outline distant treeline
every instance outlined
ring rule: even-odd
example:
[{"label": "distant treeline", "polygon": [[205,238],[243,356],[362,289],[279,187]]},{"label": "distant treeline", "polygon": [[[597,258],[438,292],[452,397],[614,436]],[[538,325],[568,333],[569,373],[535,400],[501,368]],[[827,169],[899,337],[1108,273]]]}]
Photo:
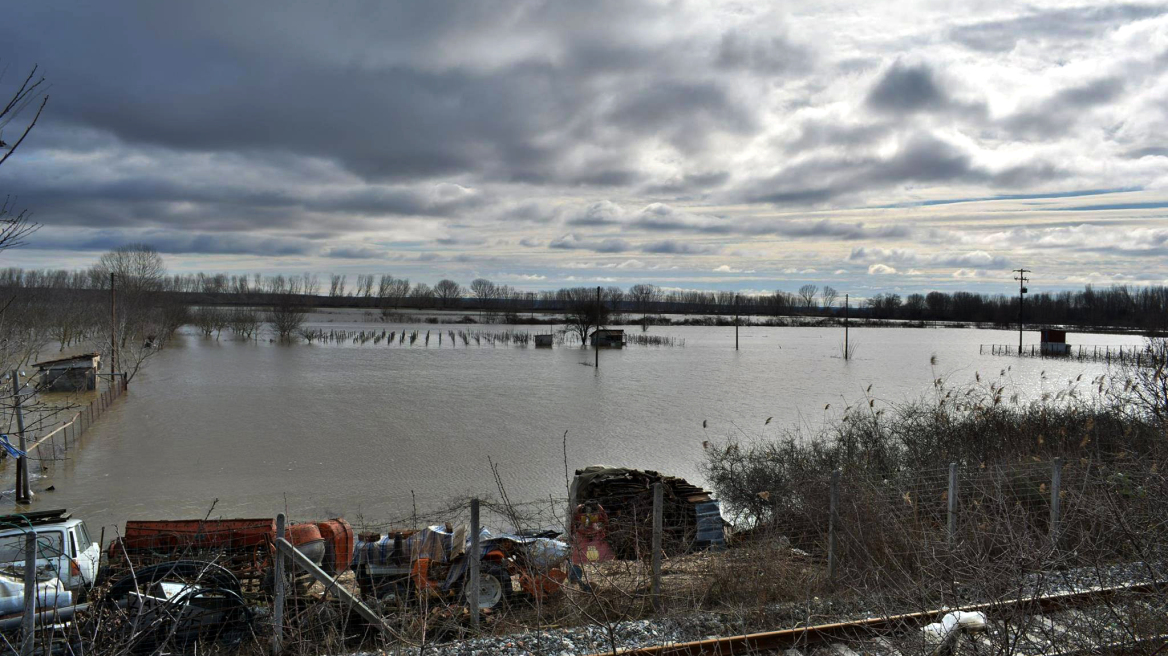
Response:
[{"label": "distant treeline", "polygon": [[[489,313],[501,321],[536,312],[565,312],[576,298],[596,293],[596,288],[565,288],[557,290],[526,291],[480,278],[465,286],[447,278],[432,286],[389,275],[333,275],[323,278],[316,274],[263,276],[195,273],[167,275],[157,278],[155,291],[186,305],[262,305],[289,304],[326,308],[355,307],[392,311],[402,309],[443,309]],[[601,301],[614,312],[634,315],[629,318],[654,323],[654,317],[665,314],[695,315],[802,316],[842,317],[845,311],[857,318],[918,321],[947,321],[1007,325],[1019,321],[1018,295],[936,291],[904,295],[884,293],[853,302],[844,310],[844,294],[830,286],[804,285],[795,293],[780,290],[765,294],[744,294],[728,291],[665,290],[650,284],[637,284],[625,289],[613,286],[600,288]],[[1027,323],[1137,329],[1160,332],[1168,329],[1168,286],[1134,287],[1123,285],[1097,289],[1089,285],[1079,291],[1045,292],[1026,295],[1022,317]],[[109,277],[97,267],[80,271],[0,269],[0,289],[109,290]]]}]

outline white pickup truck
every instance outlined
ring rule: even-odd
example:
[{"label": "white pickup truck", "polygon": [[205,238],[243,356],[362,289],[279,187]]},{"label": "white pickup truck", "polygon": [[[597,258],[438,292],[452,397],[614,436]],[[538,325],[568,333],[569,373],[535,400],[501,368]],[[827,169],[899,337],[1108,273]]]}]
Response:
[{"label": "white pickup truck", "polygon": [[37,535],[37,579],[58,578],[79,603],[83,601],[95,580],[100,563],[101,547],[91,539],[82,520],[72,518],[64,509],[0,516],[0,571],[22,578],[26,560],[25,550],[26,536],[30,531]]}]

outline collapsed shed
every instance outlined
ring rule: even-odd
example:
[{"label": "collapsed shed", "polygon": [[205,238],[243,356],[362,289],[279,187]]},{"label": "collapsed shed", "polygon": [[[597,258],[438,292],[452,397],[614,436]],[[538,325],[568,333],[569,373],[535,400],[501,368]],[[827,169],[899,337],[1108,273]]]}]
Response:
[{"label": "collapsed shed", "polygon": [[97,373],[100,366],[100,353],[87,353],[79,355],[34,363],[40,374],[42,387],[48,391],[61,392],[92,391],[96,388]]},{"label": "collapsed shed", "polygon": [[663,483],[663,551],[672,555],[710,548],[722,548],[725,544],[723,525],[718,502],[712,498],[709,492],[682,479],[648,470],[593,466],[576,471],[569,493],[573,508],[583,508],[590,512],[600,509],[606,517],[607,541],[617,558],[632,559],[650,553],[652,533],[653,487],[658,482]]}]

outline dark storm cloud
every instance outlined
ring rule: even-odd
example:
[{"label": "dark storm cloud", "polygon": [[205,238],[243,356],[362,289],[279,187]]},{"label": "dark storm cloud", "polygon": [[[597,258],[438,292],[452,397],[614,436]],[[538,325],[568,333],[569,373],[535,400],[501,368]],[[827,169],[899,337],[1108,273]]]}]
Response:
[{"label": "dark storm cloud", "polygon": [[734,196],[747,202],[775,204],[781,206],[807,206],[860,198],[865,192],[876,189],[890,189],[912,183],[925,183],[940,186],[992,184],[1009,187],[1056,179],[1063,173],[1059,167],[1038,160],[995,171],[974,163],[970,154],[956,145],[923,131],[913,133],[902,139],[899,148],[886,158],[875,155],[855,156],[847,153],[809,158],[791,165],[772,176],[749,182],[734,192]]},{"label": "dark storm cloud", "polygon": [[[332,159],[369,180],[413,179],[470,174],[493,180],[609,186],[629,185],[642,178],[628,156],[642,139],[659,137],[692,154],[714,133],[754,130],[756,109],[730,91],[727,82],[713,76],[703,80],[685,68],[693,44],[638,38],[638,29],[660,26],[670,17],[647,3],[542,3],[526,5],[407,2],[372,5],[347,13],[312,3],[280,3],[269,16],[262,4],[214,2],[191,5],[126,2],[118,12],[107,6],[63,11],[50,2],[22,6],[10,20],[21,25],[10,49],[53,70],[57,121],[107,132],[127,142],[188,151],[288,152]],[[573,156],[587,148],[605,153],[603,162]],[[527,35],[535,45],[492,39],[505,35]],[[642,72],[652,71],[653,84],[644,84]],[[482,58],[459,49],[480,47]]]},{"label": "dark storm cloud", "polygon": [[867,226],[861,222],[852,223],[831,221],[824,219],[816,221],[788,221],[773,225],[773,231],[777,234],[793,237],[806,238],[828,238],[848,240],[879,239],[883,240],[907,238],[913,232],[908,226],[898,225]]},{"label": "dark storm cloud", "polygon": [[1017,137],[1048,138],[1070,133],[1085,112],[1095,107],[1109,104],[1121,97],[1125,89],[1125,80],[1118,76],[1106,76],[1060,90],[1031,107],[1007,117],[1003,122],[1004,127]]},{"label": "dark storm cloud", "polygon": [[723,34],[717,48],[716,65],[721,68],[736,69],[748,69],[767,74],[776,74],[796,67],[808,65],[811,56],[807,49],[793,43],[784,35],[767,34],[759,35],[739,29],[732,29]]},{"label": "dark storm cloud", "polygon": [[343,246],[330,248],[324,254],[326,257],[340,259],[373,259],[383,257],[385,252],[366,247],[350,246]]},{"label": "dark storm cloud", "polygon": [[726,183],[730,179],[729,171],[714,171],[701,173],[689,173],[666,180],[653,183],[641,188],[642,193],[653,196],[658,195],[674,196],[690,194],[697,194]]},{"label": "dark storm cloud", "polygon": [[896,61],[884,73],[867,95],[865,102],[870,109],[902,118],[907,114],[920,112],[945,113],[960,117],[980,119],[986,115],[985,103],[981,101],[965,101],[952,97],[951,93],[942,87],[933,68],[925,64],[912,64]]},{"label": "dark storm cloud", "polygon": [[1138,159],[1146,157],[1168,157],[1168,147],[1162,146],[1150,146],[1146,147],[1132,149],[1125,153],[1125,156],[1132,159]]},{"label": "dark storm cloud", "polygon": [[905,65],[898,62],[892,66],[870,91],[866,100],[869,106],[877,110],[896,112],[913,112],[922,110],[939,109],[947,105],[948,99],[935,82],[932,70],[924,65]]},{"label": "dark storm cloud", "polygon": [[292,238],[249,235],[185,232],[169,230],[123,230],[115,229],[68,231],[45,227],[29,239],[29,247],[50,250],[105,251],[122,246],[128,243],[143,242],[148,243],[160,252],[171,254],[209,254],[273,256],[308,255],[318,251],[318,245],[308,240]]},{"label": "dark storm cloud", "polygon": [[715,254],[721,252],[721,247],[710,245],[697,244],[675,240],[663,240],[642,245],[641,252],[649,254],[669,254],[694,255]]},{"label": "dark storm cloud", "polygon": [[997,52],[1013,50],[1020,41],[1088,39],[1125,23],[1161,15],[1168,10],[1164,5],[1117,4],[1100,6],[1089,6],[1033,11],[1010,19],[975,22],[959,26],[950,30],[950,37],[955,41],[975,50]]}]

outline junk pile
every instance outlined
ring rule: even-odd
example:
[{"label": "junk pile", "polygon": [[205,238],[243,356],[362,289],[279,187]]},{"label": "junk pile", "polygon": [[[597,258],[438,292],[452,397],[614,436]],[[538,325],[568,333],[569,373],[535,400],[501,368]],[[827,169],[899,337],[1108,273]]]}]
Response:
[{"label": "junk pile", "polygon": [[[467,528],[435,525],[416,531],[393,532],[386,535],[362,534],[357,542],[353,565],[362,596],[386,603],[409,603],[429,596],[466,604],[472,583],[468,580],[469,552],[472,543]],[[569,548],[566,543],[546,537],[530,537],[507,534],[496,535],[484,528],[479,532],[480,579],[478,583],[478,606],[484,610],[491,610],[512,599],[522,596],[541,599],[559,591],[567,576],[566,565]]]},{"label": "junk pile", "polygon": [[663,548],[666,554],[673,555],[709,548],[719,549],[725,546],[724,529],[718,502],[705,490],[677,477],[667,476],[654,471],[593,466],[576,471],[569,493],[576,506],[572,523],[574,538],[572,561],[578,563],[646,557],[651,551],[653,498],[653,486],[659,482],[663,484]]},{"label": "junk pile", "polygon": [[100,605],[101,611],[108,614],[106,624],[118,633],[117,640],[124,651],[134,654],[153,653],[166,646],[180,648],[217,642],[223,645],[237,645],[251,633],[255,615],[245,598],[240,579],[227,569],[209,562],[180,560],[145,567],[115,579],[107,590]]},{"label": "junk pile", "polygon": [[[233,573],[246,586],[260,584],[268,588],[276,533],[276,521],[271,518],[248,519],[127,521],[123,536],[111,542],[108,551],[108,561],[112,568],[141,567],[181,559],[215,560]],[[294,523],[287,526],[287,539],[328,574],[335,576],[346,570],[350,562],[354,543],[354,530],[343,518],[318,522]],[[297,569],[298,581],[303,587],[310,584],[305,572]]]}]

